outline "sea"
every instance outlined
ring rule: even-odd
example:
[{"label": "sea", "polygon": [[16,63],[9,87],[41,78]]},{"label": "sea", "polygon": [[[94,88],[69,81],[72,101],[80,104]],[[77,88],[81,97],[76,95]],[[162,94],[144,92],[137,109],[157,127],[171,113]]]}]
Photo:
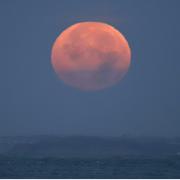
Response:
[{"label": "sea", "polygon": [[4,156],[0,157],[0,178],[19,178],[17,179],[26,178],[42,178],[44,179],[49,178],[53,179],[60,178],[73,178],[71,179],[80,178],[89,178],[93,179],[106,178],[143,178],[180,178],[180,156],[179,155],[175,156],[164,156],[160,157],[134,156],[119,157],[103,158],[55,158],[51,157],[45,158],[38,158],[16,157],[6,157]]}]

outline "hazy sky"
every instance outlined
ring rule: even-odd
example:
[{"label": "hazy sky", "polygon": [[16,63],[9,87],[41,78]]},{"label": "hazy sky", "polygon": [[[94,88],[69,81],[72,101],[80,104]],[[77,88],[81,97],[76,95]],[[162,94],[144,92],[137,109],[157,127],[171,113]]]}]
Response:
[{"label": "hazy sky", "polygon": [[[0,135],[49,134],[66,134],[119,136],[123,134],[140,135],[180,135],[180,26],[179,22],[180,16],[180,0],[153,0],[149,1],[139,0],[107,0],[75,0],[31,0],[27,1],[23,0],[1,0],[0,3],[0,117]],[[50,58],[52,45],[57,36],[68,26],[81,21],[100,21],[108,23],[120,30],[128,40],[132,51],[132,62],[129,72],[123,80],[117,85],[102,91],[94,92],[83,92],[68,86],[58,79],[51,66]]]}]

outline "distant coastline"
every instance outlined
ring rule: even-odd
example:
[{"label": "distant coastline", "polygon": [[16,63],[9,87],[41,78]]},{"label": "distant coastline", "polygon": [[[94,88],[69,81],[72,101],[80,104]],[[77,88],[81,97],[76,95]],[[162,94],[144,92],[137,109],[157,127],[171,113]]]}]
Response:
[{"label": "distant coastline", "polygon": [[77,157],[81,158],[98,157],[102,157],[129,156],[131,155],[136,156],[152,156],[175,155],[179,155],[180,149],[180,138],[147,137],[129,137],[125,136],[119,137],[110,137],[76,136],[56,136],[44,135],[42,136],[9,136],[0,137],[0,154],[5,156],[28,157],[48,157],[69,158]]}]

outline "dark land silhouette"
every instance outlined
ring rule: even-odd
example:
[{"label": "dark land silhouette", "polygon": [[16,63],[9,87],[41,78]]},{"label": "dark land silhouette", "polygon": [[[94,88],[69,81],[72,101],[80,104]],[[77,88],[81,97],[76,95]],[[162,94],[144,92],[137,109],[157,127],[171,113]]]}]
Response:
[{"label": "dark land silhouette", "polygon": [[134,155],[137,156],[152,156],[175,155],[180,155],[180,138],[176,137],[176,138],[150,137],[129,137],[125,136],[119,137],[102,137],[80,136],[25,136],[27,137],[19,136],[14,137],[0,137],[0,154],[3,156],[29,157],[48,157],[69,158],[76,157],[85,158],[94,157],[98,158],[124,156]]}]

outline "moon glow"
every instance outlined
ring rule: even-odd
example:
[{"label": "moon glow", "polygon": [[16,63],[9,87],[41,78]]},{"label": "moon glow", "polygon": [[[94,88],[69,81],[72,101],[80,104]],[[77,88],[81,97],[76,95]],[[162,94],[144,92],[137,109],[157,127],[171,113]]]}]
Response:
[{"label": "moon glow", "polygon": [[127,41],[123,35],[117,30],[113,27],[105,23],[97,22],[82,22],[73,25],[63,31],[57,38],[54,43],[52,48],[51,61],[53,67],[58,77],[62,80],[67,84],[82,90],[88,90],[86,91],[105,89],[103,88],[109,87],[115,84],[121,80],[128,70],[130,64],[131,58],[131,53],[130,48]]}]

